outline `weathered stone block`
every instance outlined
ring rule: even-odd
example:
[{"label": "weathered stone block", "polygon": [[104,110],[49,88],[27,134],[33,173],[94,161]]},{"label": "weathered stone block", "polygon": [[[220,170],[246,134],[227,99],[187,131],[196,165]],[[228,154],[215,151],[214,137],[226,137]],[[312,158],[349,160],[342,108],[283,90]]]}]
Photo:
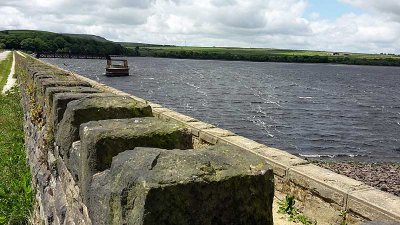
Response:
[{"label": "weathered stone block", "polygon": [[326,200],[326,201],[334,203],[341,207],[345,208],[345,204],[347,195],[350,191],[359,190],[365,189],[369,187],[363,183],[342,175],[337,174],[329,170],[310,164],[306,165],[301,165],[295,166],[289,169],[288,177],[290,181],[297,185],[313,192],[313,194]]},{"label": "weathered stone block", "polygon": [[166,108],[160,107],[162,108],[158,107],[157,108],[153,108],[153,113],[155,117],[160,118],[161,114],[167,112],[172,112],[172,110]]},{"label": "weathered stone block", "polygon": [[44,95],[45,92],[47,88],[51,87],[64,86],[84,86],[89,87],[90,85],[89,83],[72,79],[68,79],[52,78],[45,78],[47,79],[42,79],[37,85],[37,94],[40,95]]},{"label": "weathered stone block", "polygon": [[43,69],[39,71],[33,71],[29,73],[30,75],[30,79],[34,81],[37,81],[38,77],[39,79],[50,78],[56,78],[54,77],[63,78],[72,78],[73,80],[73,77],[68,74],[56,72],[55,73],[54,69]]},{"label": "weathered stone block", "polygon": [[33,79],[33,82],[35,86],[37,86],[41,80],[46,79],[52,79],[55,77],[51,75],[46,73],[42,73],[44,74],[40,74],[34,75],[32,79]]},{"label": "weathered stone block", "polygon": [[53,101],[52,106],[51,111],[49,118],[47,118],[49,124],[52,128],[54,133],[56,134],[57,128],[58,123],[62,120],[64,113],[67,108],[67,104],[72,101],[84,98],[103,97],[113,96],[113,94],[107,93],[58,93],[53,96]]},{"label": "weathered stone block", "polygon": [[215,126],[214,125],[202,122],[188,122],[187,124],[191,131],[193,135],[197,136],[198,138],[200,131],[204,129],[215,128]]},{"label": "weathered stone block", "polygon": [[188,116],[182,114],[177,112],[171,111],[167,111],[162,113],[159,115],[159,118],[164,120],[169,121],[171,120],[184,123],[191,122],[198,122],[198,120]]},{"label": "weathered stone block", "polygon": [[392,221],[368,221],[364,222],[361,224],[359,225],[399,225],[400,223],[400,222]]},{"label": "weathered stone block", "polygon": [[274,171],[275,174],[280,177],[285,177],[288,170],[292,167],[296,165],[306,164],[308,163],[306,160],[302,159],[282,150],[265,146],[260,148],[248,149],[249,151],[253,152],[258,155],[264,157],[272,167]]},{"label": "weathered stone block", "polygon": [[354,213],[370,220],[376,220],[395,221],[400,224],[400,197],[375,189],[371,188],[367,189],[351,192],[348,197],[347,204],[347,209],[350,213]]},{"label": "weathered stone block", "polygon": [[69,151],[73,142],[79,140],[79,126],[90,121],[94,121],[112,119],[119,119],[139,117],[152,117],[151,107],[145,104],[135,101],[129,97],[113,96],[108,97],[95,98],[85,98],[73,101],[69,103],[62,119],[58,126],[55,140],[59,150],[59,154],[64,158],[67,165],[68,165]]},{"label": "weathered stone block", "polygon": [[111,169],[94,175],[90,193],[89,210],[93,224],[133,224],[137,225],[182,224],[202,225],[207,224],[258,224],[269,225],[273,224],[272,213],[272,203],[274,195],[274,182],[272,170],[268,168],[264,159],[253,154],[231,146],[213,146],[208,149],[196,150],[165,150],[150,148],[137,148],[132,151],[126,151],[113,158]]},{"label": "weathered stone block", "polygon": [[181,124],[169,122],[165,122],[153,117],[148,117],[144,118],[120,119],[97,121],[87,123],[80,126],[80,137],[81,143],[79,173],[80,186],[85,200],[87,197],[87,188],[89,187],[92,175],[97,172],[102,171],[109,168],[111,164],[112,158],[121,152],[138,147],[153,147],[169,149],[187,149],[192,148],[192,137],[188,130]]},{"label": "weathered stone block", "polygon": [[[68,168],[68,169],[70,172],[75,181],[78,181],[79,173],[80,152],[81,147],[81,143],[80,141],[77,141],[73,142],[71,147],[69,151]],[[65,158],[63,161],[65,162]],[[71,165],[73,166],[70,166]]]},{"label": "weathered stone block", "polygon": [[45,96],[45,102],[46,106],[50,108],[52,107],[53,97],[55,94],[60,93],[70,92],[71,93],[99,93],[100,91],[96,89],[91,87],[79,86],[75,86],[67,87],[63,86],[59,86],[57,87],[51,87],[46,89]]},{"label": "weathered stone block", "polygon": [[223,137],[218,140],[218,143],[232,145],[248,150],[264,147],[266,146],[257,142],[241,136],[226,136],[228,137]]},{"label": "weathered stone block", "polygon": [[207,142],[211,144],[217,144],[220,138],[222,137],[235,136],[235,135],[233,132],[219,128],[207,128],[209,129],[204,129],[200,131],[199,136],[200,139]]}]

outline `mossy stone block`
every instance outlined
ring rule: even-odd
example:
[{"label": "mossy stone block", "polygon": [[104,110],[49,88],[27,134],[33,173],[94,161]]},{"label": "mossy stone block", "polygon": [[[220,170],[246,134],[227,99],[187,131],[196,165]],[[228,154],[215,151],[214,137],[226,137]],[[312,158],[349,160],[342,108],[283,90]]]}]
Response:
[{"label": "mossy stone block", "polygon": [[40,80],[41,81],[36,84],[37,91],[37,95],[39,96],[43,96],[45,93],[46,89],[50,87],[65,86],[83,86],[90,87],[90,84],[86,82],[81,81],[69,78],[68,79],[58,78],[48,78]]},{"label": "mossy stone block", "polygon": [[69,151],[73,142],[79,140],[79,126],[90,121],[94,121],[112,119],[119,119],[139,117],[152,117],[152,111],[150,106],[136,101],[131,98],[123,96],[111,96],[107,97],[103,97],[85,98],[73,101],[69,103],[63,117],[58,126],[55,140],[59,150],[59,154],[63,157],[68,167]]},{"label": "mossy stone block", "polygon": [[92,175],[98,172],[109,168],[113,157],[122,152],[137,147],[152,147],[168,149],[189,149],[193,147],[192,142],[192,137],[189,131],[181,123],[166,122],[153,117],[145,117],[143,118],[121,119],[106,120],[89,122],[81,125],[79,131],[81,143],[79,173],[79,181],[84,200],[87,198],[87,190],[90,184]]},{"label": "mossy stone block", "polygon": [[89,210],[93,224],[124,224],[147,225],[170,224],[180,225],[229,224],[233,225],[252,224],[273,225],[272,206],[274,194],[274,179],[272,171],[266,163],[264,159],[253,154],[231,146],[213,146],[206,149],[190,150],[166,150],[150,148],[136,148],[131,151],[125,151],[114,158],[110,169],[94,175],[90,191]]},{"label": "mossy stone block", "polygon": [[46,106],[50,108],[52,107],[53,97],[55,94],[59,93],[63,93],[67,92],[72,93],[97,93],[102,92],[99,90],[91,87],[81,86],[72,86],[68,87],[64,86],[60,86],[56,87],[51,87],[46,89],[45,96],[45,102]]},{"label": "mossy stone block", "polygon": [[53,95],[53,99],[52,108],[47,110],[51,110],[51,112],[49,118],[47,118],[48,123],[50,123],[51,129],[53,129],[54,134],[56,134],[57,127],[58,123],[62,120],[64,113],[67,108],[67,104],[72,101],[84,98],[103,97],[114,96],[113,94],[107,93],[55,93],[57,94]]}]

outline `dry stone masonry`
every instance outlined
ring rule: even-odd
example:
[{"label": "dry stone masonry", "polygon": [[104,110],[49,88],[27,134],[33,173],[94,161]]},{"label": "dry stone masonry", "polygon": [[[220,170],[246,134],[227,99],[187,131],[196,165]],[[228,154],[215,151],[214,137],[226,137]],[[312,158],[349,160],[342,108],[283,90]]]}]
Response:
[{"label": "dry stone masonry", "polygon": [[[191,224],[195,225],[214,224],[272,224],[272,218],[271,212],[265,209],[269,208],[273,197],[273,176],[272,171],[267,169],[265,162],[254,154],[243,154],[243,151],[237,148],[224,146],[215,146],[206,149],[192,150],[167,150],[139,147],[132,150],[123,152],[114,158],[110,169],[95,175],[89,192],[90,198],[89,207],[93,216],[93,222],[97,224]],[[253,165],[250,169],[247,165]]]},{"label": "dry stone masonry", "polygon": [[295,197],[299,208],[307,216],[317,220],[319,224],[358,224],[365,221],[386,221],[390,224],[400,222],[400,198],[373,188],[363,183],[311,164],[307,161],[284,151],[266,146],[217,127],[98,83],[82,76],[68,72],[27,56],[16,55],[16,70],[22,95],[25,115],[25,140],[36,198],[33,220],[34,224],[225,224],[272,224],[272,203],[274,192],[280,196],[289,194]]},{"label": "dry stone masonry", "polygon": [[36,201],[33,218],[34,224],[133,224],[137,225],[174,224],[251,224],[273,225],[272,204],[274,196],[274,173],[265,159],[253,153],[231,145],[198,145],[189,127],[182,122],[154,117],[154,110],[147,104],[125,95],[118,95],[97,87],[79,77],[51,67],[33,58],[16,55],[17,70],[25,116],[26,144]]}]

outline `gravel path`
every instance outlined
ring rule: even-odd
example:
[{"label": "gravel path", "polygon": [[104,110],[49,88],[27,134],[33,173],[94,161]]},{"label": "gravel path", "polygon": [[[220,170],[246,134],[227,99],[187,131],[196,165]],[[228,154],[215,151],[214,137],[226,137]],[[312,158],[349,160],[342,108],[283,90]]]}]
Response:
[{"label": "gravel path", "polygon": [[369,185],[377,188],[383,191],[389,192],[395,195],[400,196],[400,163],[374,163],[352,162],[313,162],[315,164],[333,171],[340,174],[345,175],[356,180],[361,181]]},{"label": "gravel path", "polygon": [[[15,55],[14,55],[12,64],[11,68],[10,73],[8,76],[7,82],[6,83],[4,87],[3,86],[2,94],[4,94],[8,91],[12,89],[12,88],[16,83],[16,79],[14,78],[15,68]],[[12,54],[14,54],[13,52]]]},{"label": "gravel path", "polygon": [[3,51],[5,52],[0,52],[0,61],[5,60],[3,59],[7,59],[6,58],[10,52],[11,51]]}]

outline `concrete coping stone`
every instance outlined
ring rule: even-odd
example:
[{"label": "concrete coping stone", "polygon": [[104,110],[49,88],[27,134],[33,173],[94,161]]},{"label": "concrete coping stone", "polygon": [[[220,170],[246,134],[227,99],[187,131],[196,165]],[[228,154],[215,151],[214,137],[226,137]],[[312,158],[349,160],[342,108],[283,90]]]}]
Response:
[{"label": "concrete coping stone", "polygon": [[211,144],[215,144],[219,143],[221,137],[236,136],[234,135],[237,135],[230,131],[215,127],[214,128],[210,128],[202,129],[199,133],[199,138],[202,140],[207,142]]},{"label": "concrete coping stone", "polygon": [[258,148],[265,147],[265,145],[259,143],[253,140],[240,136],[229,136],[225,137],[221,137],[219,141],[218,142],[222,144],[227,144],[236,146],[242,148],[251,150],[252,149]]},{"label": "concrete coping stone", "polygon": [[376,220],[372,221],[366,221],[358,225],[400,225],[400,222],[392,221],[391,221]]},{"label": "concrete coping stone", "polygon": [[389,220],[397,221],[400,225],[400,197],[378,190],[374,188],[368,188],[370,189],[358,190],[350,192],[348,197],[346,209],[370,220]]},{"label": "concrete coping stone", "polygon": [[149,104],[153,109],[156,108],[163,108],[163,106],[159,104],[149,102]]},{"label": "concrete coping stone", "polygon": [[276,175],[283,178],[287,175],[287,171],[293,166],[297,165],[306,164],[309,162],[305,160],[291,154],[285,151],[270,147],[264,146],[265,147],[248,149],[250,151],[256,154],[265,158],[270,164],[273,168]]},{"label": "concrete coping stone", "polygon": [[193,122],[189,122],[185,123],[189,129],[190,129],[192,134],[197,137],[199,137],[199,135],[200,131],[204,129],[215,128],[215,126],[214,125],[199,121],[195,121]]},{"label": "concrete coping stone", "polygon": [[161,113],[158,117],[158,118],[163,119],[168,121],[169,120],[175,120],[175,121],[184,123],[191,122],[198,122],[198,120],[193,118],[179,113],[174,111],[169,110]]},{"label": "concrete coping stone", "polygon": [[[140,98],[136,96],[130,95],[128,94],[129,97],[138,102],[139,102],[150,105],[151,106],[147,100]],[[127,94],[125,92],[122,93]]]},{"label": "concrete coping stone", "polygon": [[160,108],[155,107],[157,108],[152,108],[154,116],[158,118],[160,118],[162,113],[169,112],[173,112],[172,110],[165,108],[162,107]]},{"label": "concrete coping stone", "polygon": [[273,148],[266,147],[266,146],[253,140],[240,136],[228,136],[226,137],[219,137],[218,143],[236,146],[240,148],[254,153],[266,159],[271,165],[274,169],[274,173],[280,177],[284,177],[287,171],[290,167],[295,165],[307,163],[307,161],[281,150]]},{"label": "concrete coping stone", "polygon": [[305,165],[295,165],[289,168],[288,179],[292,182],[311,191],[312,193],[316,194],[324,199],[335,203],[344,209],[346,206],[347,196],[349,192],[357,190],[361,190],[370,189],[371,187],[361,182],[345,176],[344,175],[340,175],[327,169],[322,168],[312,164]]}]

